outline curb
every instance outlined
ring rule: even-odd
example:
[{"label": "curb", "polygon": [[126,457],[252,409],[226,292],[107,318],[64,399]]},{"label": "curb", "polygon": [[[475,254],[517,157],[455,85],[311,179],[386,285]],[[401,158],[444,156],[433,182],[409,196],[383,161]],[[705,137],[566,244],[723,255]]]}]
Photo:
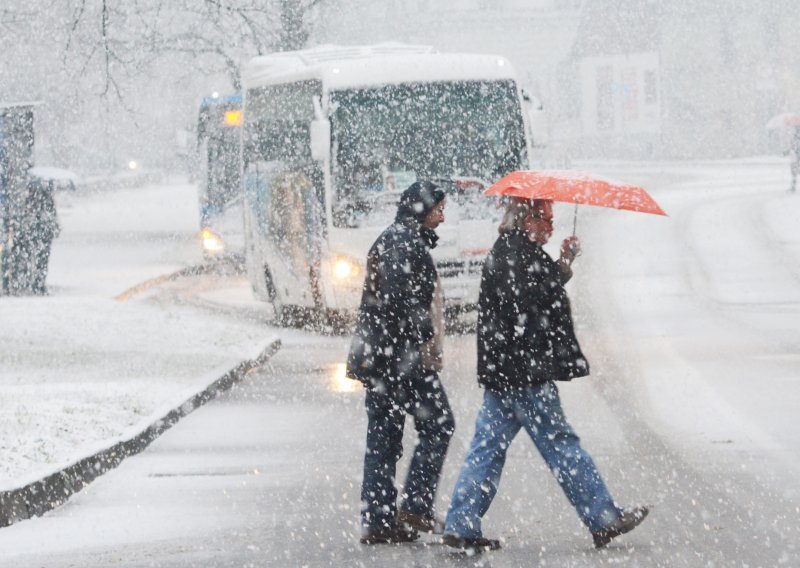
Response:
[{"label": "curb", "polygon": [[280,339],[274,339],[266,344],[255,358],[243,361],[215,380],[204,389],[153,422],[138,434],[79,460],[73,464],[23,487],[0,492],[0,527],[5,527],[20,521],[39,516],[63,504],[73,495],[87,486],[98,477],[116,467],[126,458],[142,452],[157,438],[181,419],[241,381],[250,373],[266,363],[281,347]]},{"label": "curb", "polygon": [[167,282],[173,282],[185,278],[210,274],[224,273],[226,271],[237,270],[237,267],[243,266],[243,259],[235,255],[228,256],[219,258],[196,265],[189,266],[178,270],[174,272],[149,279],[130,288],[115,296],[114,299],[118,301],[124,302],[129,300],[135,296],[147,291],[151,288],[158,286]]}]

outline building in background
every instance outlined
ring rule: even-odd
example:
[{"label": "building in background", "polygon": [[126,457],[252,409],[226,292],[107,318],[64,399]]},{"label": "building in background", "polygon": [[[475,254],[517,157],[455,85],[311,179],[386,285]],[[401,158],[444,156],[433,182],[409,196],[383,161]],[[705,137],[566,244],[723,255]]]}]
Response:
[{"label": "building in background", "polygon": [[620,1],[613,6],[604,0],[585,4],[570,55],[564,60],[560,83],[562,90],[572,93],[574,106],[567,112],[554,119],[563,135],[561,144],[576,155],[652,156],[659,151],[663,128],[661,85],[661,63],[659,39],[661,23],[661,12],[657,6],[641,0]]},{"label": "building in background", "polygon": [[799,108],[800,33],[800,12],[794,3],[783,0],[767,3],[714,0],[696,4],[649,0],[596,0],[584,5],[581,21],[561,79],[562,89],[579,93],[579,110],[555,118],[565,124],[561,131],[571,133],[571,139],[564,142],[578,155],[647,158],[728,157],[780,151],[779,140],[764,128],[768,118],[781,111]]}]

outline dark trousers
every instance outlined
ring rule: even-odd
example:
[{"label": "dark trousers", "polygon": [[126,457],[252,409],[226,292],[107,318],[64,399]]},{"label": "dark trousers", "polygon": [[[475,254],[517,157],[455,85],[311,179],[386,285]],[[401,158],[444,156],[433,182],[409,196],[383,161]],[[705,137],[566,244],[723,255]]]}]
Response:
[{"label": "dark trousers", "polygon": [[419,373],[403,379],[403,385],[392,390],[389,395],[376,388],[368,388],[365,402],[368,418],[367,445],[365,456],[361,500],[362,528],[375,531],[394,526],[397,512],[395,480],[397,463],[403,454],[402,440],[406,414],[413,416],[418,438],[404,487],[404,492],[400,509],[427,517],[432,516],[437,486],[449,443],[454,431],[455,425],[448,399],[437,373],[433,372],[426,375]]},{"label": "dark trousers", "polygon": [[32,276],[32,293],[39,295],[43,295],[47,293],[46,283],[51,247],[51,241],[42,241],[36,248],[35,253],[35,264]]}]

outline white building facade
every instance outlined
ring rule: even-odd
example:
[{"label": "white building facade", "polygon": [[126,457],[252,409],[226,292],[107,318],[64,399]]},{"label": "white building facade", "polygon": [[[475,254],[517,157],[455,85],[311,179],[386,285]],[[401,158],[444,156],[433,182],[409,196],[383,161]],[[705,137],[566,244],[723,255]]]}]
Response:
[{"label": "white building facade", "polygon": [[621,135],[647,133],[659,133],[661,129],[661,99],[659,89],[659,56],[655,51],[623,54],[583,57],[580,62],[581,108],[582,132],[588,136]]}]

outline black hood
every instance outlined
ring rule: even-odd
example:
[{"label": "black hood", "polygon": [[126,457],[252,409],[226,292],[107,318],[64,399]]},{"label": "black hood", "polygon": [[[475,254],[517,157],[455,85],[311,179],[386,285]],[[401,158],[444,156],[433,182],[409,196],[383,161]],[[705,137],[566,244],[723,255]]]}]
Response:
[{"label": "black hood", "polygon": [[412,184],[402,193],[399,201],[396,219],[399,221],[410,218],[422,223],[427,215],[431,212],[436,205],[446,197],[445,193],[440,187],[429,181],[417,181]]}]

